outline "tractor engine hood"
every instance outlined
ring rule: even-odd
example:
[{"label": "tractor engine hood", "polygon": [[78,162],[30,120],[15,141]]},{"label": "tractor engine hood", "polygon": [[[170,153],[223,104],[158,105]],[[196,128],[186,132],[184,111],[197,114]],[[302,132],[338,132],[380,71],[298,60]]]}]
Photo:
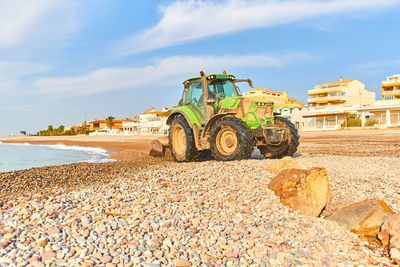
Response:
[{"label": "tractor engine hood", "polygon": [[237,97],[233,97],[222,99],[219,104],[222,113],[235,113],[235,116],[244,119],[251,128],[265,124],[273,121],[273,102],[269,101],[266,101],[262,99],[249,96],[241,96]]}]

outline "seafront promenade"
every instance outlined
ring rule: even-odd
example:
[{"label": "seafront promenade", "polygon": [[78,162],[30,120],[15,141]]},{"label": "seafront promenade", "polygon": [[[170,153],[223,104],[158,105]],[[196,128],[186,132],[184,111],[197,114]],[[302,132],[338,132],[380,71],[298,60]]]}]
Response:
[{"label": "seafront promenade", "polygon": [[119,152],[112,155],[118,161],[98,164],[82,163],[31,169],[0,174],[0,265],[8,264],[41,266],[54,264],[58,266],[120,266],[125,265],[164,266],[249,266],[306,265],[319,266],[356,265],[392,264],[389,258],[383,255],[382,249],[335,223],[322,219],[334,210],[368,198],[384,199],[395,212],[400,212],[400,185],[398,181],[400,170],[400,150],[399,129],[387,130],[347,130],[327,132],[301,132],[301,140],[296,159],[307,167],[324,167],[328,171],[333,202],[320,218],[302,215],[281,204],[279,198],[267,187],[274,175],[265,169],[277,160],[263,159],[256,152],[250,160],[227,162],[210,161],[190,163],[176,163],[150,157],[145,153],[151,138],[133,137],[129,140],[116,137],[62,137],[7,139],[11,141],[96,146]]}]

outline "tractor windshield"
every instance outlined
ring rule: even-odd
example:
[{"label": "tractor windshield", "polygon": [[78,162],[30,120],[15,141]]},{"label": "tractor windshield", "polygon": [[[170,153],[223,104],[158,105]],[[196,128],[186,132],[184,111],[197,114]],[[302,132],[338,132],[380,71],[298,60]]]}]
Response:
[{"label": "tractor windshield", "polygon": [[214,95],[220,96],[220,98],[231,97],[239,96],[238,95],[237,90],[232,82],[228,80],[216,80],[211,82],[208,84],[209,92],[211,92],[213,96]]}]

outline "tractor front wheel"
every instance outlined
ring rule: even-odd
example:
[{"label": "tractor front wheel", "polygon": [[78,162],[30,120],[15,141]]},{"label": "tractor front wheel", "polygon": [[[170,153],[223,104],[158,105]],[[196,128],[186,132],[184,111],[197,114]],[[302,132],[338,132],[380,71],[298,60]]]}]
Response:
[{"label": "tractor front wheel", "polygon": [[178,117],[173,118],[169,131],[169,145],[171,153],[174,159],[178,162],[186,162],[195,160],[198,153],[195,144],[193,132],[185,118],[181,116],[176,116]]},{"label": "tractor front wheel", "polygon": [[210,134],[210,143],[211,151],[213,156],[216,160],[225,161],[246,159],[249,158],[254,148],[254,139],[250,130],[241,120],[235,117],[225,117],[215,124]]}]

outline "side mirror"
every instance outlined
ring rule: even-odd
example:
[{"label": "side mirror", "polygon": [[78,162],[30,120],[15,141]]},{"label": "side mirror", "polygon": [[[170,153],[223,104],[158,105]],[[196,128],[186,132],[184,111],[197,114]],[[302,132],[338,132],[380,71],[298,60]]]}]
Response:
[{"label": "side mirror", "polygon": [[178,106],[182,106],[183,104],[183,103],[182,99],[181,99],[178,104]]}]

